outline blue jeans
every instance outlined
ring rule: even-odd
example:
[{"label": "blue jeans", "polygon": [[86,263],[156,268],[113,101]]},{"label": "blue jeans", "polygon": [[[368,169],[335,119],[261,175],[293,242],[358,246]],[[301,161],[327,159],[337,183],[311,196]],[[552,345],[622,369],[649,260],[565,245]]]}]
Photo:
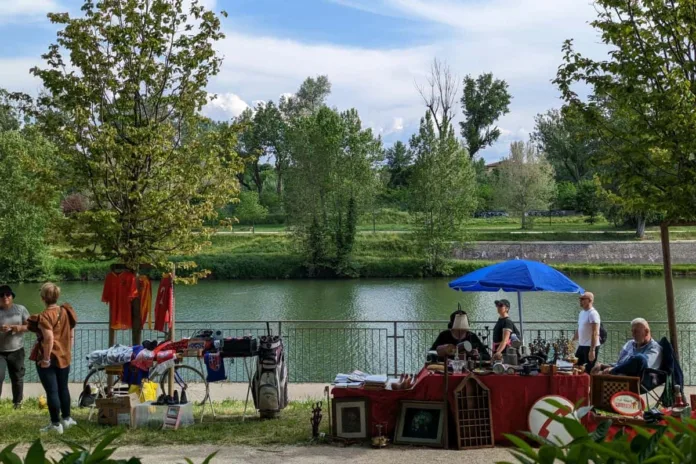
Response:
[{"label": "blue jeans", "polygon": [[61,414],[63,419],[69,418],[71,410],[71,400],[68,385],[70,366],[62,369],[53,364],[47,368],[42,368],[37,363],[37,372],[46,394],[48,407],[52,424],[60,424]]},{"label": "blue jeans", "polygon": [[625,361],[613,367],[610,373],[616,375],[632,376],[641,378],[645,369],[648,367],[648,360],[646,356],[642,354],[637,354],[630,357]]}]

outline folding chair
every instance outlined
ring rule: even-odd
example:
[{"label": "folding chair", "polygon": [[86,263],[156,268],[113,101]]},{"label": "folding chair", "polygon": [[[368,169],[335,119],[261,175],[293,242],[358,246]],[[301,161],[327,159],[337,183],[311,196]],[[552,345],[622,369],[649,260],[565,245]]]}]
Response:
[{"label": "folding chair", "polygon": [[[641,392],[645,394],[647,407],[650,408],[650,399],[652,398],[655,403],[655,407],[663,406],[670,407],[674,405],[674,386],[679,386],[683,395],[684,379],[682,370],[676,358],[672,344],[665,336],[658,342],[662,349],[662,357],[661,364],[659,369],[645,369],[642,375],[640,384]],[[660,386],[664,386],[663,393],[659,396],[653,391]]]}]

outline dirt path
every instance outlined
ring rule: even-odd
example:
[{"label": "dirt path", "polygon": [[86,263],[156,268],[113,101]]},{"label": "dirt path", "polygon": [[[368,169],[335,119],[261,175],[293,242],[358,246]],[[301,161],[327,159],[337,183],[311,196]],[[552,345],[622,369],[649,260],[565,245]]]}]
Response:
[{"label": "dirt path", "polygon": [[[206,445],[199,446],[129,447],[120,448],[114,457],[127,459],[133,456],[141,457],[143,463],[150,464],[173,463],[184,463],[184,456],[192,459],[195,464],[200,464],[211,453],[218,451],[213,463],[288,464],[320,464],[332,462],[349,462],[353,464],[373,464],[377,461],[381,464],[451,464],[455,462],[465,462],[469,464],[487,464],[501,461],[516,462],[506,448],[483,449],[466,451],[454,451],[401,447],[378,450],[355,446],[346,448],[331,446],[289,447],[257,447],[239,446],[225,447]],[[28,447],[22,446],[17,450],[21,455],[25,454]]]}]

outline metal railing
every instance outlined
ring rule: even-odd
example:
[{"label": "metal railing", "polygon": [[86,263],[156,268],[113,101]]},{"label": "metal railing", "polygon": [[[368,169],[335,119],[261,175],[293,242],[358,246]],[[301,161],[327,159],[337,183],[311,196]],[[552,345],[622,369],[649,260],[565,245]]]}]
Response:
[{"label": "metal railing", "polygon": [[[347,373],[357,369],[370,373],[385,373],[392,375],[417,372],[423,365],[426,353],[439,333],[446,328],[447,321],[323,321],[181,321],[177,321],[175,337],[179,339],[192,336],[201,329],[221,329],[226,337],[249,335],[258,336],[266,334],[268,324],[272,333],[283,335],[290,382],[331,382],[337,373]],[[76,327],[70,381],[81,383],[88,373],[87,356],[94,350],[108,348],[108,325],[104,322],[83,322]],[[563,337],[572,338],[577,325],[577,321],[525,321],[523,335],[526,343],[538,337],[550,341]],[[615,362],[622,347],[631,338],[630,321],[602,322],[608,333],[607,341],[600,349],[599,362]],[[689,361],[696,353],[696,323],[678,323],[682,365],[687,385],[696,385],[696,375]],[[246,376],[242,362],[229,361],[226,366],[228,379],[233,382],[245,382]],[[471,322],[471,330],[480,335],[484,342],[490,345],[494,322]],[[668,334],[666,322],[651,322],[653,337],[658,340]],[[117,331],[116,343],[130,345],[130,331]],[[34,367],[28,364],[25,382],[39,381]],[[163,334],[149,330],[143,330],[143,339],[163,339]],[[27,354],[34,340],[30,333],[25,338]],[[190,359],[186,361],[198,367],[198,362]]]}]

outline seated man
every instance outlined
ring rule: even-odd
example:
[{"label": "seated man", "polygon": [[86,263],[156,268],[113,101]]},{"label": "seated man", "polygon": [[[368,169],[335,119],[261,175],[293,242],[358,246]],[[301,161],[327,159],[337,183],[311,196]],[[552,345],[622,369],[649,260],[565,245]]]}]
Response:
[{"label": "seated man", "polygon": [[633,339],[628,341],[621,350],[617,364],[613,366],[607,365],[596,364],[591,373],[595,374],[599,373],[603,374],[622,375],[638,377],[642,378],[642,374],[646,368],[659,369],[661,365],[662,357],[662,349],[658,342],[652,338],[648,322],[642,318],[636,318],[631,323],[631,327]]},{"label": "seated man", "polygon": [[[465,311],[457,310],[451,314],[448,329],[440,333],[430,349],[437,352],[439,358],[454,357],[457,351],[456,346],[468,340],[472,346],[472,351],[468,353],[468,357],[476,359],[480,356],[481,360],[490,360],[490,355],[487,349],[478,336],[469,330],[468,316]],[[459,354],[465,354],[464,349],[460,347]]]}]

